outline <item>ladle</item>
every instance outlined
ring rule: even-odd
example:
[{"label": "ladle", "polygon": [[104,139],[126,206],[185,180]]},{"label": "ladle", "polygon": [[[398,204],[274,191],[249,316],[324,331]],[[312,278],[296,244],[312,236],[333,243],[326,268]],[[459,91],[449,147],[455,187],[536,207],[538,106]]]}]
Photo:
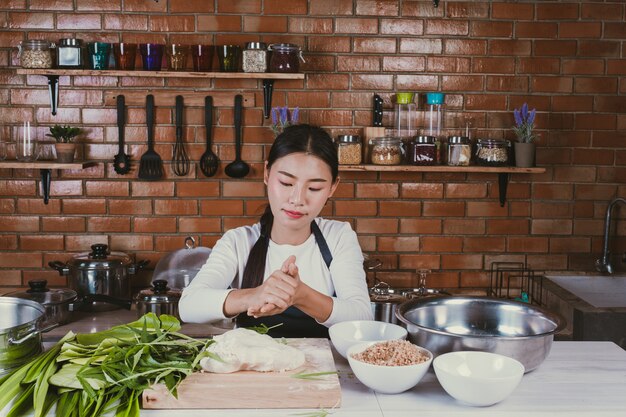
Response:
[{"label": "ladle", "polygon": [[236,178],[240,178],[244,177],[250,172],[250,166],[241,159],[241,148],[242,144],[241,141],[242,103],[242,95],[236,95],[235,98],[234,117],[235,135],[235,160],[225,167],[225,172],[229,177]]}]

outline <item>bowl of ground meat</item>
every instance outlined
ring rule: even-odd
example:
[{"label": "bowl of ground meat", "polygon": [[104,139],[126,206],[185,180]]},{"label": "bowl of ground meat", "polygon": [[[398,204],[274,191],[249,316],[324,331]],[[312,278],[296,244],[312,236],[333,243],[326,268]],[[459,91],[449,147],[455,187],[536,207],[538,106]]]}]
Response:
[{"label": "bowl of ground meat", "polygon": [[385,394],[397,394],[413,388],[423,377],[428,370],[433,359],[432,353],[426,349],[417,346],[406,340],[388,340],[390,341],[360,343],[348,348],[347,357],[352,370],[359,381],[372,390]]},{"label": "bowl of ground meat", "polygon": [[395,324],[384,322],[368,320],[370,321],[346,321],[335,324],[329,328],[329,335],[335,349],[345,358],[347,358],[347,350],[353,345],[366,342],[373,342],[397,339],[407,339],[407,332],[405,328]]}]

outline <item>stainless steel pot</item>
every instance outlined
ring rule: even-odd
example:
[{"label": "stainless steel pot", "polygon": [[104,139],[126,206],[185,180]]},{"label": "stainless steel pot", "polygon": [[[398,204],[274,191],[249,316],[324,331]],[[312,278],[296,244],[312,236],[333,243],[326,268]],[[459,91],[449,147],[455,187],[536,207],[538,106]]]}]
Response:
[{"label": "stainless steel pot", "polygon": [[180,289],[170,289],[166,280],[155,280],[153,284],[152,288],[140,291],[136,298],[136,302],[138,317],[140,317],[147,313],[151,312],[157,315],[166,314],[174,316],[180,319],[178,305],[182,292]]},{"label": "stainless steel pot", "polygon": [[549,354],[554,334],[565,328],[565,320],[559,315],[533,305],[504,299],[485,297],[438,296],[411,300],[404,303],[396,310],[397,317],[406,325],[410,340],[415,344],[430,350],[435,356],[451,351],[472,350],[492,352],[515,358],[520,361],[528,372],[538,367]]},{"label": "stainless steel pot", "polygon": [[396,324],[400,324],[396,315],[396,310],[399,305],[408,299],[393,288],[384,282],[379,282],[369,289],[371,306],[374,317],[374,320]]},{"label": "stainless steel pot", "polygon": [[132,289],[130,275],[134,275],[149,262],[147,260],[136,262],[127,254],[120,252],[109,252],[106,244],[96,244],[91,246],[92,251],[76,255],[66,263],[56,261],[50,262],[49,266],[57,270],[62,275],[68,276],[68,286],[77,292],[81,310],[88,311],[104,311],[123,307],[130,308],[131,302],[131,293]]},{"label": "stainless steel pot", "polygon": [[44,306],[45,310],[45,317],[42,325],[45,327],[54,324],[64,324],[68,322],[70,318],[73,305],[77,300],[77,295],[76,291],[67,288],[57,289],[49,289],[47,286],[47,280],[28,280],[29,289],[24,291],[17,291],[6,294],[7,296],[34,301]]},{"label": "stainless steel pot", "polygon": [[36,302],[12,297],[0,297],[0,376],[1,376],[20,366],[42,351],[41,332],[48,330],[42,327],[42,323],[45,313],[44,307]]}]

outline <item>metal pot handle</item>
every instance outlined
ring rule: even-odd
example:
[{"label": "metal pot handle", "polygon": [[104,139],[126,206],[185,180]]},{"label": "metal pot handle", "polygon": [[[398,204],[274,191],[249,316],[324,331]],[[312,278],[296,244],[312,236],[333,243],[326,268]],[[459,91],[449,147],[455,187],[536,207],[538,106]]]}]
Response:
[{"label": "metal pot handle", "polygon": [[135,264],[129,266],[128,269],[128,273],[131,274],[135,274],[149,264],[150,260],[144,260],[140,261]]},{"label": "metal pot handle", "polygon": [[15,339],[10,337],[8,340],[9,345],[10,344],[17,345],[21,344],[26,341],[35,336],[49,331],[59,326],[61,324],[57,323],[54,323],[42,329],[36,329],[30,332],[23,337]]},{"label": "metal pot handle", "polygon": [[132,300],[119,299],[117,298],[102,294],[90,294],[82,297],[82,298],[79,302],[79,304],[92,302],[97,301],[103,302],[115,305],[130,310],[132,305]]},{"label": "metal pot handle", "polygon": [[59,261],[52,261],[48,263],[50,267],[58,271],[60,275],[68,275],[69,273],[69,268],[66,263],[63,263]]}]

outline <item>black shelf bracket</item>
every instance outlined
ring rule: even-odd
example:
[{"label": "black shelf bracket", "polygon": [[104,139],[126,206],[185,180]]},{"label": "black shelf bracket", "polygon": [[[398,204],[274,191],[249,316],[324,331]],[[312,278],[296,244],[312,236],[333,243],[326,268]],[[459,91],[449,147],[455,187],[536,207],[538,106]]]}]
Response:
[{"label": "black shelf bracket", "polygon": [[59,75],[45,75],[48,79],[48,86],[50,102],[52,116],[57,114],[58,103],[59,81]]},{"label": "black shelf bracket", "polygon": [[433,0],[433,6],[436,8],[438,8],[440,0]]},{"label": "black shelf bracket", "polygon": [[264,105],[263,103],[264,118],[267,119],[271,116],[270,115],[272,104],[272,97],[273,93],[274,79],[263,79],[263,85]]},{"label": "black shelf bracket", "polygon": [[498,173],[499,193],[499,197],[500,207],[504,207],[506,200],[507,188],[510,176],[510,174],[506,173]]},{"label": "black shelf bracket", "polygon": [[41,185],[44,204],[48,205],[51,183],[51,170],[49,169],[40,169],[41,179]]}]

